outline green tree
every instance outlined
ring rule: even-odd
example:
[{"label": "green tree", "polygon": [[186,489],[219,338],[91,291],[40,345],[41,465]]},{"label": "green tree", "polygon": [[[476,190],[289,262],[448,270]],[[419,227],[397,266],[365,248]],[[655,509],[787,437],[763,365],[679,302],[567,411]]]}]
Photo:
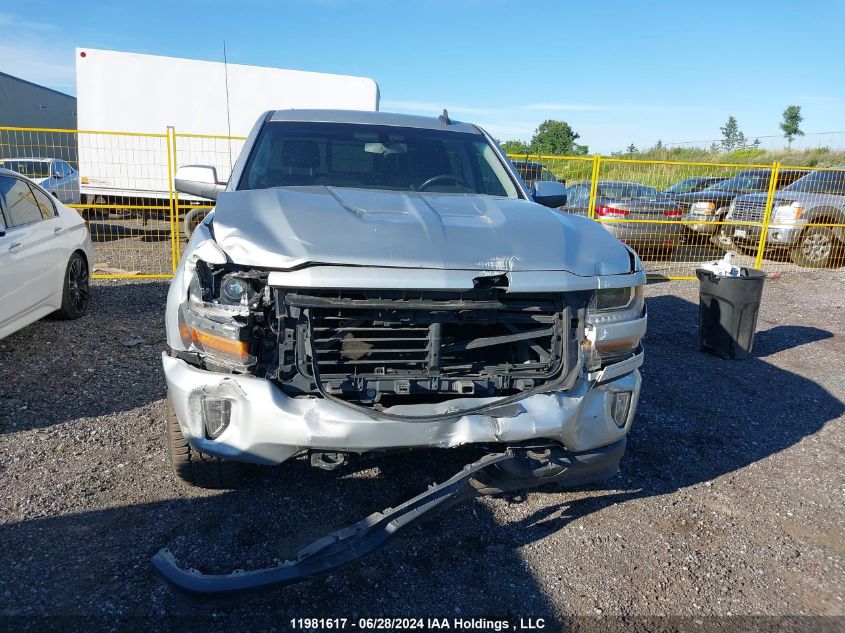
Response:
[{"label": "green tree", "polygon": [[499,143],[504,151],[509,154],[529,154],[531,149],[526,142],[519,140],[510,140]]},{"label": "green tree", "polygon": [[744,147],[746,143],[745,135],[740,130],[736,118],[730,115],[724,126],[720,127],[723,137],[721,144],[723,149],[728,152]]},{"label": "green tree", "polygon": [[575,140],[581,137],[572,129],[568,123],[551,119],[543,122],[536,130],[530,143],[531,151],[538,154],[557,155],[563,155],[572,154],[575,147]]},{"label": "green tree", "polygon": [[662,151],[664,148],[664,144],[663,146],[662,140],[658,139],[658,140],[654,146],[653,145],[652,151]]},{"label": "green tree", "polygon": [[801,107],[796,105],[789,105],[783,113],[783,121],[779,124],[784,136],[788,142],[788,146],[791,150],[791,144],[795,136],[803,136],[804,132],[800,129],[800,125],[803,121],[803,117],[801,114]]},{"label": "green tree", "polygon": [[635,154],[639,152],[639,151],[636,146],[632,143],[626,149],[626,153],[631,154]]}]

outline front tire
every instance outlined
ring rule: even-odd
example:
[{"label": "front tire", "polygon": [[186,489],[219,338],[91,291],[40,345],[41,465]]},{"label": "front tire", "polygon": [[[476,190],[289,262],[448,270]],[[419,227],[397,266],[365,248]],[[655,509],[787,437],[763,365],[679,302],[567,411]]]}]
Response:
[{"label": "front tire", "polygon": [[87,313],[90,296],[89,275],[88,265],[84,257],[78,252],[73,252],[67,266],[64,278],[61,308],[53,314],[56,318],[68,320],[78,319]]},{"label": "front tire", "polygon": [[790,250],[790,258],[797,265],[809,268],[821,268],[828,267],[832,261],[836,240],[833,232],[830,227],[815,225],[811,225],[802,232],[798,246]]},{"label": "front tire", "polygon": [[168,459],[173,473],[177,479],[186,484],[197,487],[213,489],[227,489],[236,488],[241,481],[242,475],[239,462],[226,460],[203,453],[190,445],[184,438],[170,398],[166,397],[167,407],[166,434],[168,453]]}]

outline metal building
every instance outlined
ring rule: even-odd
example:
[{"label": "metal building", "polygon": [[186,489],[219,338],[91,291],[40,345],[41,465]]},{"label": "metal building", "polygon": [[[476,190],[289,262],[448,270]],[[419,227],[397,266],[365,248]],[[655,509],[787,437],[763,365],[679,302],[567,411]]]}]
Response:
[{"label": "metal building", "polygon": [[76,98],[5,73],[0,72],[0,158],[19,157],[23,154],[65,159],[76,165],[76,134],[28,131],[24,132],[7,130],[2,128],[27,128],[76,129]]}]

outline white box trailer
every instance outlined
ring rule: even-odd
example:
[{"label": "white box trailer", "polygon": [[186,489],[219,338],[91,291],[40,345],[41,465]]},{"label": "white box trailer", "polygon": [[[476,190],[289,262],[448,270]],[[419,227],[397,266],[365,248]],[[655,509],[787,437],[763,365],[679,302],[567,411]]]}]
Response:
[{"label": "white box trailer", "polygon": [[228,177],[242,143],[221,138],[204,138],[200,135],[245,137],[263,111],[274,109],[301,108],[350,109],[376,111],[379,104],[379,87],[372,78],[213,62],[79,47],[76,51],[78,159],[83,204],[161,204],[169,198],[166,128],[173,127],[177,134],[199,135],[171,138],[171,145],[176,145],[172,158],[180,165],[206,164],[215,165],[222,180]]}]

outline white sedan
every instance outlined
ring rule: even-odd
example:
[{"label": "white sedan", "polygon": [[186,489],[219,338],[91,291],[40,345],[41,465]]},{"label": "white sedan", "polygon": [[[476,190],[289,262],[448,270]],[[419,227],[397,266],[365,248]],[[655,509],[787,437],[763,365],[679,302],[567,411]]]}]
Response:
[{"label": "white sedan", "polygon": [[93,249],[85,222],[75,210],[64,205],[26,177],[6,169],[0,168],[0,339],[49,314],[65,319],[79,318],[86,313],[89,301],[89,271],[93,261]]}]

